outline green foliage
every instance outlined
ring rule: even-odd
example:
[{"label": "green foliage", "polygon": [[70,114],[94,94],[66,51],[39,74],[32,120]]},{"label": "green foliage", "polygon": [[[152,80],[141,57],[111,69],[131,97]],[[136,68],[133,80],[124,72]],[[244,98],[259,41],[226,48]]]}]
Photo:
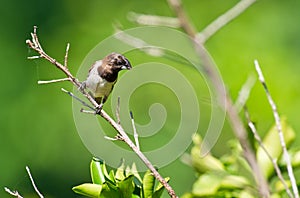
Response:
[{"label": "green foliage", "polygon": [[[207,197],[246,197],[252,198],[258,196],[257,188],[254,181],[253,175],[249,166],[244,159],[241,147],[237,140],[229,141],[229,146],[231,149],[231,154],[224,155],[220,158],[216,158],[210,153],[203,157],[200,156],[200,150],[202,143],[201,136],[195,136],[193,140],[194,146],[191,151],[190,158],[190,163],[199,175],[198,178],[193,185],[192,191],[182,196],[184,198]],[[270,160],[262,149],[258,146],[256,150],[257,159],[260,167],[269,183],[272,197],[282,197],[286,196],[286,192],[284,186],[275,173],[274,168]],[[279,140],[276,126],[272,126],[263,139],[263,143],[273,158],[274,159],[280,159],[277,164],[282,168],[282,173],[285,177],[287,185],[291,187],[290,183],[287,176],[287,171],[285,167],[285,161],[280,158],[283,158],[282,149]],[[282,118],[282,128],[287,146],[288,147],[294,169],[299,169],[299,161],[300,149],[290,149],[290,146],[295,139],[295,132],[288,124],[285,118]]]},{"label": "green foliage", "polygon": [[[90,165],[90,169],[92,181],[92,183],[86,183],[73,187],[72,190],[76,193],[83,195],[87,197],[98,198],[112,198],[110,197],[119,198],[158,198],[162,195],[164,188],[160,183],[155,187],[155,179],[151,172],[152,171],[147,171],[142,180],[138,173],[134,164],[130,167],[125,168],[123,163],[115,172],[112,170],[108,173],[105,163],[96,158],[93,158]],[[166,181],[169,181],[169,178],[166,178]]]}]

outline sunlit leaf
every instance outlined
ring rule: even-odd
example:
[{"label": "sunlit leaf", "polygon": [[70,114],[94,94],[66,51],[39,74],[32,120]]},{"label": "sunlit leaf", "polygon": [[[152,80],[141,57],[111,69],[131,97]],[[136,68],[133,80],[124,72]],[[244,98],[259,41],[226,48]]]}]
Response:
[{"label": "sunlit leaf", "polygon": [[118,186],[122,195],[123,198],[131,198],[134,191],[134,185],[133,181],[134,177],[135,176],[131,175],[129,176],[123,180],[119,182],[118,181]]},{"label": "sunlit leaf", "polygon": [[143,193],[145,198],[152,197],[155,183],[155,178],[150,170],[147,170],[143,178]]},{"label": "sunlit leaf", "polygon": [[99,161],[97,158],[93,158],[90,165],[90,169],[92,181],[95,184],[103,184],[105,182],[105,178],[103,173],[102,171],[100,159]]},{"label": "sunlit leaf", "polygon": [[96,198],[98,198],[101,192],[102,188],[102,186],[97,184],[84,183],[86,184],[82,184],[74,187],[71,189],[76,193],[89,197]]},{"label": "sunlit leaf", "polygon": [[197,196],[211,196],[215,194],[217,192],[221,185],[222,181],[222,177],[218,176],[214,174],[203,174],[205,175],[201,175],[193,185],[192,193]]},{"label": "sunlit leaf", "polygon": [[[156,188],[153,194],[152,198],[157,198],[161,197],[162,194],[165,188],[164,187],[161,183],[159,183]],[[165,178],[166,181],[169,182],[170,178]]]},{"label": "sunlit leaf", "polygon": [[224,170],[224,166],[221,162],[221,161],[214,157],[210,154],[203,156],[200,155],[201,151],[200,150],[202,142],[201,137],[198,135],[197,135],[193,137],[194,144],[195,144],[191,151],[191,155],[192,163],[193,167],[200,173],[204,173],[208,171],[215,170]]}]

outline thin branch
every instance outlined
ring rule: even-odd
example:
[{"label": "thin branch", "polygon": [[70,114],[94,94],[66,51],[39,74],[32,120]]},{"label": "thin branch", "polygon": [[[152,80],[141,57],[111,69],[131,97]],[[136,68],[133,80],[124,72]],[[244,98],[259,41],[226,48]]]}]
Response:
[{"label": "thin branch", "polygon": [[276,104],[272,98],[266,83],[261,69],[257,60],[254,61],[254,62],[256,70],[258,74],[259,79],[266,93],[267,97],[267,98],[272,109],[279,137],[281,146],[283,150],[284,160],[285,158],[288,173],[291,183],[293,191],[295,198],[299,198],[299,192],[298,190],[296,181],[293,170],[289,154],[288,153],[282,129],[282,127],[279,114],[277,110]]},{"label": "thin branch", "polygon": [[127,34],[119,29],[120,28],[115,27],[116,30],[115,30],[117,34],[113,35],[116,36],[114,37],[136,48],[138,48],[148,54],[155,57],[160,57],[164,55],[164,51],[161,49],[152,46],[141,39],[135,37],[128,34]]},{"label": "thin branch", "polygon": [[39,84],[47,84],[61,82],[65,81],[69,81],[72,79],[68,78],[64,78],[60,79],[57,79],[46,81],[39,80],[38,83]]},{"label": "thin branch", "polygon": [[200,43],[204,43],[218,31],[227,24],[238,16],[242,13],[254,3],[257,1],[255,0],[240,0],[238,3],[225,13],[212,22],[201,32],[197,34],[197,36],[199,40]]},{"label": "thin branch", "polygon": [[65,55],[64,60],[64,66],[67,67],[68,61],[68,56],[70,45],[70,43],[67,43]]},{"label": "thin branch", "polygon": [[[119,137],[123,138],[122,139],[138,156],[149,169],[153,174],[156,179],[165,187],[169,194],[171,198],[176,198],[177,196],[175,192],[171,186],[168,183],[158,172],[152,164],[146,157],[135,145],[128,136],[122,127],[115,121],[102,109],[101,110],[98,114],[104,118],[118,133]],[[44,51],[41,47],[36,32],[36,26],[34,29],[34,33],[31,34],[32,38],[31,40],[26,40],[27,45],[32,49],[39,53],[42,58],[44,58],[54,65],[59,69],[69,78],[70,78],[70,82],[76,87],[77,87],[82,94],[91,102],[93,110],[99,105],[97,103],[91,95],[87,93],[84,89],[79,89],[81,88],[81,84],[70,72],[67,67],[58,62],[53,58],[46,53]],[[72,93],[65,90],[62,90],[65,92],[76,99],[76,97]]]},{"label": "thin branch", "polygon": [[193,38],[196,36],[196,29],[191,23],[182,7],[181,1],[179,0],[167,0],[169,4],[169,5],[175,12],[180,23],[180,25],[184,30],[187,34]]},{"label": "thin branch", "polygon": [[234,105],[236,109],[237,112],[240,112],[241,110],[245,105],[249,97],[250,92],[256,81],[255,77],[252,75],[250,75],[247,80],[244,84],[241,89]]},{"label": "thin branch", "polygon": [[180,26],[178,19],[173,17],[159,16],[155,15],[151,15],[141,14],[133,12],[129,12],[131,13],[128,13],[128,19],[131,21],[135,22],[140,25],[146,25],[159,26],[163,26],[175,28],[179,28]]},{"label": "thin branch", "polygon": [[[91,111],[92,109],[95,115],[96,109],[91,106],[76,96],[71,92],[66,90],[63,88],[61,88],[62,91],[78,101],[84,106],[85,106],[91,109]],[[85,110],[81,109],[82,112],[85,112],[83,111]]]},{"label": "thin branch", "polygon": [[33,187],[36,192],[40,198],[44,198],[44,197],[39,191],[36,185],[35,184],[35,183],[32,176],[30,172],[30,170],[28,166],[26,166],[26,170],[28,174],[31,181]]},{"label": "thin branch", "polygon": [[287,193],[290,198],[293,198],[293,194],[292,193],[287,185],[286,181],[284,179],[281,171],[277,163],[277,160],[272,158],[271,154],[268,152],[261,139],[253,122],[251,121],[249,113],[246,107],[246,105],[244,108],[246,120],[247,120],[248,125],[256,140],[259,144],[262,149],[263,149],[267,156],[270,160],[271,161],[274,168],[278,177],[282,183]]},{"label": "thin branch", "polygon": [[120,140],[116,137],[114,137],[104,136],[104,138],[111,141],[115,141]]},{"label": "thin branch", "polygon": [[32,57],[27,57],[27,59],[32,60],[41,58],[41,56],[30,56]]},{"label": "thin branch", "polygon": [[247,133],[245,128],[235,108],[231,99],[228,94],[224,88],[222,81],[215,69],[215,65],[210,55],[203,45],[203,43],[197,38],[195,28],[190,22],[187,17],[182,7],[180,0],[168,0],[170,6],[175,12],[180,22],[183,29],[194,41],[195,45],[195,49],[201,59],[204,70],[211,81],[216,90],[220,104],[227,113],[230,122],[236,137],[237,137],[243,149],[244,154],[245,158],[248,162],[252,170],[257,183],[261,197],[269,197],[269,192],[268,185],[260,169],[256,160],[255,155],[251,147],[247,138]]},{"label": "thin branch", "polygon": [[17,198],[24,198],[16,191],[12,191],[8,188],[6,187],[4,187],[5,191],[11,195]]},{"label": "thin branch", "polygon": [[138,138],[138,134],[136,128],[134,119],[132,111],[130,111],[130,115],[132,124],[133,132],[134,136],[135,144],[140,151],[139,139]]},{"label": "thin branch", "polygon": [[86,110],[82,108],[81,107],[80,112],[88,114],[91,114],[95,115],[95,111],[92,111]]}]

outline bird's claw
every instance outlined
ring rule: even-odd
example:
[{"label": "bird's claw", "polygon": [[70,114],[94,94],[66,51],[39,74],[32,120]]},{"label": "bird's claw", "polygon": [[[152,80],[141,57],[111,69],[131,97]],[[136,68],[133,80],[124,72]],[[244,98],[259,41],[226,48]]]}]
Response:
[{"label": "bird's claw", "polygon": [[82,91],[86,89],[86,81],[83,81],[80,85],[78,89],[78,90],[82,92]]},{"label": "bird's claw", "polygon": [[95,114],[101,115],[100,114],[103,107],[103,103],[102,103],[96,107],[95,110]]}]

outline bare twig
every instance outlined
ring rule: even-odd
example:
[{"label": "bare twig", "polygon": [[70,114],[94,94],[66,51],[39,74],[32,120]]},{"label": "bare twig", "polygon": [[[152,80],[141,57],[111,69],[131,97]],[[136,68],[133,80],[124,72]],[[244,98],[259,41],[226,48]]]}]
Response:
[{"label": "bare twig", "polygon": [[135,144],[140,151],[139,141],[138,138],[138,134],[136,128],[134,119],[132,111],[130,111],[130,115],[132,124],[133,132],[134,136]]},{"label": "bare twig", "polygon": [[28,174],[31,181],[33,187],[36,192],[40,198],[44,198],[44,197],[39,191],[36,185],[35,184],[35,183],[32,176],[30,172],[30,170],[28,166],[26,166],[26,170]]},{"label": "bare twig", "polygon": [[115,141],[120,140],[116,137],[114,137],[104,136],[104,138],[111,141]]},{"label": "bare twig", "polygon": [[17,191],[13,191],[6,187],[4,187],[5,191],[11,195],[17,198],[23,198]]},{"label": "bare twig", "polygon": [[65,55],[64,62],[64,66],[67,67],[68,61],[68,54],[70,46],[70,43],[67,43]]},{"label": "bare twig", "polygon": [[259,79],[266,93],[267,97],[268,100],[273,112],[273,114],[278,132],[280,143],[283,150],[284,160],[285,158],[288,173],[291,183],[293,191],[295,198],[299,198],[299,194],[296,181],[293,170],[289,154],[288,153],[282,129],[279,113],[278,113],[276,105],[273,99],[272,98],[266,83],[261,69],[257,60],[254,61],[254,62],[256,70],[258,74]]},{"label": "bare twig", "polygon": [[[76,96],[71,92],[66,90],[63,88],[61,88],[62,91],[66,93],[70,96],[77,100],[78,101],[83,105],[91,109],[91,111],[92,109],[95,115],[96,109],[91,106]],[[85,110],[81,109],[82,112],[85,112],[83,111]]]},{"label": "bare twig", "polygon": [[222,81],[215,70],[215,66],[211,57],[203,45],[203,43],[197,38],[195,29],[188,19],[181,5],[181,0],[168,0],[170,6],[175,12],[180,22],[182,27],[187,34],[194,40],[195,45],[195,49],[201,59],[204,70],[211,81],[216,90],[218,94],[220,104],[227,112],[228,117],[236,137],[237,137],[243,149],[244,154],[245,158],[248,162],[253,171],[261,197],[269,197],[269,191],[267,182],[263,176],[259,167],[256,160],[255,155],[249,144],[247,137],[247,133],[245,128],[233,104],[231,99],[226,91],[223,86]]},{"label": "bare twig", "polygon": [[227,24],[238,16],[242,13],[254,3],[257,1],[255,0],[240,0],[238,3],[225,13],[212,22],[201,32],[197,34],[197,36],[199,40],[200,43],[204,43],[218,31]]},{"label": "bare twig", "polygon": [[175,28],[181,27],[180,26],[178,19],[173,17],[160,16],[154,15],[149,15],[141,14],[133,12],[129,12],[131,13],[128,13],[128,19],[141,25],[150,25],[161,26],[165,26]]},{"label": "bare twig", "polygon": [[30,56],[32,57],[27,57],[27,59],[32,60],[41,58],[41,56]]},{"label": "bare twig", "polygon": [[293,194],[291,192],[284,179],[280,169],[277,163],[277,160],[272,158],[272,157],[264,145],[259,135],[253,122],[251,121],[248,110],[247,111],[246,105],[244,108],[246,120],[247,120],[248,125],[256,140],[259,144],[262,149],[263,149],[265,153],[272,163],[273,166],[275,170],[278,177],[282,183],[287,193],[290,198],[293,198]]},{"label": "bare twig", "polygon": [[88,114],[91,114],[95,115],[95,111],[92,111],[86,110],[82,108],[81,107],[80,112]]},{"label": "bare twig", "polygon": [[114,35],[115,37],[116,38],[123,41],[123,42],[135,47],[136,48],[138,48],[148,54],[152,56],[159,57],[163,56],[164,55],[164,51],[163,50],[156,47],[154,47],[147,43],[141,39],[135,37],[125,33],[116,27],[115,26],[116,32],[117,34]]},{"label": "bare twig", "polygon": [[237,112],[240,112],[243,107],[246,103],[249,97],[250,92],[256,81],[255,77],[252,75],[250,75],[247,80],[244,84],[241,89],[234,105],[235,107]]},{"label": "bare twig", "polygon": [[39,84],[47,84],[61,82],[66,81],[70,81],[70,78],[61,78],[63,79],[58,79],[46,81],[39,80],[38,83]]},{"label": "bare twig", "polygon": [[[169,194],[172,198],[176,198],[177,196],[175,192],[171,186],[168,183],[158,172],[155,168],[142,152],[138,149],[128,136],[122,127],[116,122],[102,109],[100,110],[99,115],[103,117],[118,133],[119,137],[134,151],[143,162],[150,170],[153,174],[156,179],[165,187]],[[69,78],[71,83],[78,88],[80,92],[91,102],[93,110],[99,105],[97,103],[92,96],[87,93],[84,89],[79,89],[81,87],[81,83],[71,74],[67,67],[66,67],[47,54],[41,47],[36,32],[36,27],[34,27],[34,32],[31,34],[32,38],[31,40],[26,40],[27,45],[32,49],[39,53],[42,58],[44,58],[54,65],[59,69]],[[75,98],[77,97],[72,94],[72,93],[65,90],[62,91],[64,91],[71,96]]]}]

